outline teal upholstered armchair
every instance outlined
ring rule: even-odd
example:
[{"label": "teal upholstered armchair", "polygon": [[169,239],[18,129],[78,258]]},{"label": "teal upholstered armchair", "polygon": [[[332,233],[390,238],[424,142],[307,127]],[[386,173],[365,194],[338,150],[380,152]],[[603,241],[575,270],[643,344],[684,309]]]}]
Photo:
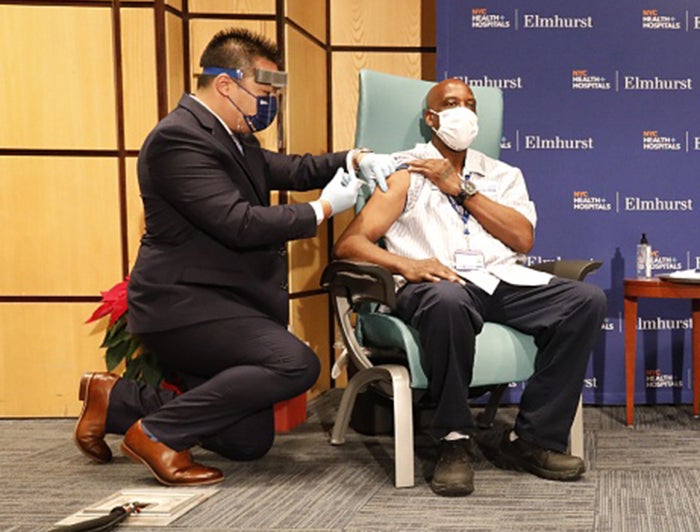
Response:
[{"label": "teal upholstered armchair", "polygon": [[[413,427],[413,403],[418,391],[427,389],[427,380],[420,363],[420,344],[415,330],[391,314],[395,302],[394,279],[387,270],[377,265],[348,261],[333,261],[324,271],[321,282],[329,292],[350,363],[354,372],[343,395],[331,437],[331,444],[343,444],[357,396],[371,385],[393,399],[393,412],[395,447],[395,487],[414,486]],[[377,152],[390,153],[411,148],[418,142],[428,142],[431,133],[422,119],[423,100],[434,83],[363,70],[360,74],[360,90],[355,145],[372,147]],[[533,372],[536,349],[533,338],[504,325],[487,322],[476,340],[475,366],[470,388],[488,389],[491,394],[490,401],[478,418],[480,425],[487,426],[492,422],[500,397],[510,382],[525,381]],[[503,98],[500,89],[472,87],[477,103],[480,129],[472,147],[494,158],[499,158],[503,116]],[[542,264],[537,267],[554,274],[579,280],[600,266],[600,262],[577,260]],[[572,454],[583,456],[583,428],[580,404],[570,438]],[[383,305],[384,312],[377,312],[378,305]],[[358,210],[364,202],[358,201]]]}]

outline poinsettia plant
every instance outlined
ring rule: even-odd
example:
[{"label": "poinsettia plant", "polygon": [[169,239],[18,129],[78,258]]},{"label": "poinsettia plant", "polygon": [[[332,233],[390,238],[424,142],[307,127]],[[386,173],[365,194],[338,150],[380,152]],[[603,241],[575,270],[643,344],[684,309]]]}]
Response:
[{"label": "poinsettia plant", "polygon": [[114,371],[124,360],[125,366],[123,377],[159,385],[163,379],[163,372],[155,356],[143,350],[139,339],[128,332],[127,327],[128,306],[127,291],[129,275],[124,280],[116,284],[106,292],[101,292],[102,302],[85,323],[91,323],[109,315],[109,320],[101,347],[106,348],[105,360],[108,371]]}]

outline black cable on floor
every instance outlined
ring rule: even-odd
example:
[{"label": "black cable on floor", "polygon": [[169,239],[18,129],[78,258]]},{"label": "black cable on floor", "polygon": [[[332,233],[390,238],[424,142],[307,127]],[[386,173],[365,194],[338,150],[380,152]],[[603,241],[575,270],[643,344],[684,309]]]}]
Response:
[{"label": "black cable on floor", "polygon": [[112,509],[107,515],[73,524],[54,528],[49,532],[97,532],[109,530],[125,520],[131,513],[140,511],[145,505],[137,503],[130,503],[123,506],[118,506]]}]

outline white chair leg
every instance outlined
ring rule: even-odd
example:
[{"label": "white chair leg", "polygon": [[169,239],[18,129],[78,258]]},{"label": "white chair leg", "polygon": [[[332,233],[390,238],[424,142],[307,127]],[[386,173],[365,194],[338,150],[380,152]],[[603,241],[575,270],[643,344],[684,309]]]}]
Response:
[{"label": "white chair leg", "polygon": [[333,445],[340,445],[344,444],[347,430],[357,395],[367,383],[377,379],[368,374],[369,380],[363,378],[363,373],[370,370],[363,370],[354,375],[349,381],[345,390],[342,395],[341,400],[332,431],[330,442]]},{"label": "white chair leg", "polygon": [[414,455],[412,398],[409,373],[405,367],[398,365],[384,365],[390,373],[392,380],[394,415],[395,476],[395,488],[414,487]]},{"label": "white chair leg", "polygon": [[570,451],[571,455],[581,457],[579,458],[584,458],[584,440],[582,399],[580,396],[574,420],[572,424],[569,441]]},{"label": "white chair leg", "polygon": [[360,371],[351,378],[343,394],[331,435],[331,444],[340,446],[344,443],[353,407],[358,393],[370,383],[378,381],[391,381],[392,385],[394,416],[395,484],[397,488],[414,486],[414,457],[413,434],[412,399],[410,387],[410,377],[406,367],[398,365],[388,364],[373,367]]}]

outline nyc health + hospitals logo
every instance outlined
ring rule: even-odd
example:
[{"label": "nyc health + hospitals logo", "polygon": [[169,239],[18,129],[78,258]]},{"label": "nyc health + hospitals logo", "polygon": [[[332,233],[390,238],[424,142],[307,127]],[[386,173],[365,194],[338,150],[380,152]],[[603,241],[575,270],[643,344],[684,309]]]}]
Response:
[{"label": "nyc health + hospitals logo", "polygon": [[606,77],[591,73],[586,69],[576,69],[572,71],[572,89],[577,90],[609,90],[613,87]]},{"label": "nyc health + hospitals logo", "polygon": [[[694,200],[690,198],[677,198],[669,199],[656,197],[622,196],[620,192],[616,192],[614,201],[603,196],[595,195],[587,190],[573,190],[572,195],[572,210],[579,211],[609,212],[613,211],[617,213],[624,212],[672,212],[689,213],[694,212]],[[666,269],[670,270],[681,269],[679,259],[671,257],[663,257],[657,253],[658,258],[655,269]]]},{"label": "nyc health + hospitals logo", "polygon": [[502,13],[491,13],[486,7],[477,7],[471,9],[471,27],[474,29],[510,29],[513,25],[512,20],[506,15]]},{"label": "nyc health + hospitals logo", "polygon": [[493,12],[485,7],[473,7],[471,11],[471,29],[528,30],[582,30],[593,29],[594,25],[593,17],[589,15],[579,16],[562,16],[557,13],[549,14],[527,12],[521,14],[519,10],[515,9],[512,15],[504,12]]},{"label": "nyc health + hospitals logo", "polygon": [[674,15],[664,14],[660,13],[658,9],[643,9],[641,19],[642,29],[647,30],[658,30],[665,31],[669,30],[674,31],[682,29],[682,17],[678,17]]},{"label": "nyc health + hospitals logo", "polygon": [[667,272],[678,271],[684,269],[684,265],[682,259],[671,255],[664,255],[659,249],[652,249],[651,254],[651,269],[655,272]]},{"label": "nyc health + hospitals logo", "polygon": [[578,190],[573,192],[573,211],[610,211],[613,209],[612,204],[607,198],[590,194],[588,190]]},{"label": "nyc health + hospitals logo", "polygon": [[679,153],[700,152],[700,136],[697,136],[697,132],[687,130],[673,133],[666,131],[662,131],[655,129],[649,129],[641,131],[641,142],[643,151],[658,152],[672,152]]},{"label": "nyc health + hospitals logo", "polygon": [[663,388],[683,388],[683,381],[681,377],[673,374],[665,374],[659,369],[647,369],[645,372],[645,387],[654,389]]},{"label": "nyc health + hospitals logo", "polygon": [[683,148],[683,143],[674,136],[661,134],[658,130],[646,130],[642,132],[642,149],[646,151],[681,151]]}]

